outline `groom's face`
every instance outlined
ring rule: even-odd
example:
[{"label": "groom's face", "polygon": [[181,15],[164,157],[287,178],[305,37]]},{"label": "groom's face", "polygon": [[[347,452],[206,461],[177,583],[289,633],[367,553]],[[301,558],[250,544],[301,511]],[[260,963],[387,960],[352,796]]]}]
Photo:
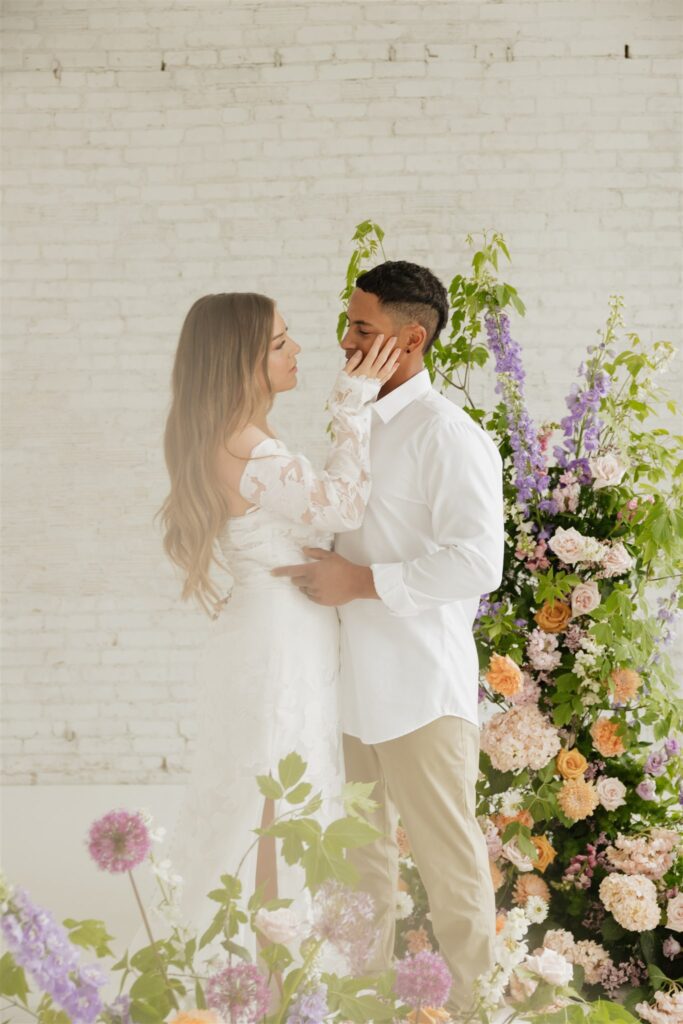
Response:
[{"label": "groom's face", "polygon": [[378,334],[384,334],[385,341],[394,336],[398,337],[396,348],[402,348],[402,327],[396,323],[380,302],[377,296],[356,288],[351,295],[347,309],[347,329],[341,342],[347,361],[357,349],[364,354],[368,352]]}]

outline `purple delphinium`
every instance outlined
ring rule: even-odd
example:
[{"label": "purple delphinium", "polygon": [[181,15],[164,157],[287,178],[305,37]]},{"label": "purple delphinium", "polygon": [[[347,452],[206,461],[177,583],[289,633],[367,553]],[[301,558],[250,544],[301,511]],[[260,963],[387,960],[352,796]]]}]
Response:
[{"label": "purple delphinium", "polygon": [[347,959],[352,975],[362,974],[378,940],[379,934],[374,924],[375,904],[371,895],[362,891],[355,891],[335,880],[327,880],[319,889],[314,897],[313,920],[313,934],[318,938],[329,942]]},{"label": "purple delphinium", "polygon": [[130,1008],[131,1004],[131,1000],[129,996],[125,994],[121,994],[110,1004],[105,1007],[102,1015],[109,1024],[131,1024]]},{"label": "purple delphinium", "polygon": [[412,956],[407,956],[397,963],[394,989],[398,997],[413,1008],[431,1007],[436,1008],[442,1006],[448,997],[452,983],[452,977],[446,963],[440,954],[424,950]]},{"label": "purple delphinium", "polygon": [[587,456],[598,451],[600,434],[603,424],[598,415],[602,399],[608,394],[611,385],[610,376],[599,366],[605,347],[604,343],[598,346],[598,354],[589,360],[587,364],[582,362],[579,368],[579,376],[584,378],[583,386],[574,383],[566,399],[569,415],[560,420],[564,438],[563,444],[555,447],[554,452],[557,464],[563,468],[577,472],[580,483],[588,483],[592,478],[587,460],[581,453],[581,448]]},{"label": "purple delphinium", "polygon": [[123,810],[116,810],[108,813],[93,823],[89,831],[87,844],[90,854],[100,869],[114,873],[128,871],[140,864],[145,858],[150,850],[152,841],[147,827],[140,813],[133,813]]},{"label": "purple delphinium", "polygon": [[247,963],[226,966],[209,977],[205,987],[205,992],[207,1005],[229,1021],[246,1020],[252,1024],[262,1018],[268,1011],[270,997],[267,981],[255,965]]},{"label": "purple delphinium", "polygon": [[40,989],[47,994],[66,1011],[74,1024],[92,1024],[103,1010],[99,990],[106,983],[106,976],[97,964],[81,966],[79,952],[69,939],[66,929],[56,921],[49,911],[33,904],[25,890],[17,887],[0,922],[7,946],[17,964],[29,972]]},{"label": "purple delphinium", "polygon": [[517,502],[524,511],[528,511],[529,503],[534,494],[541,494],[547,490],[549,480],[545,457],[539,438],[538,432],[527,410],[524,399],[525,374],[521,357],[521,346],[510,336],[509,319],[503,312],[496,315],[490,313],[485,318],[488,346],[495,359],[495,370],[499,378],[495,391],[502,396],[506,409],[510,443],[513,453],[513,463],[515,470],[514,486],[517,493]]},{"label": "purple delphinium", "polygon": [[322,1024],[329,1011],[327,1000],[327,988],[326,984],[320,984],[313,991],[301,993],[292,1004],[289,1010],[286,1024]]}]

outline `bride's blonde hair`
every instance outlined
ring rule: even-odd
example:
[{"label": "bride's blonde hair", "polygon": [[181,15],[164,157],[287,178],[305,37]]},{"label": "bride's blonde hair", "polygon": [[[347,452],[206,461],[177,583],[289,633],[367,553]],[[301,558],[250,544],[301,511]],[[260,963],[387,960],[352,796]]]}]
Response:
[{"label": "bride's blonde hair", "polygon": [[255,293],[226,293],[203,296],[192,305],[182,326],[172,373],[172,402],[164,433],[164,454],[170,480],[170,492],[154,518],[160,517],[164,526],[163,545],[168,556],[185,574],[181,597],[184,602],[193,596],[209,615],[213,615],[220,593],[209,573],[215,554],[215,540],[228,519],[228,505],[218,485],[216,473],[216,452],[236,430],[246,425],[265,402],[260,377],[265,381],[267,410],[271,408],[274,396],[266,368],[273,329],[275,304],[271,298]]}]

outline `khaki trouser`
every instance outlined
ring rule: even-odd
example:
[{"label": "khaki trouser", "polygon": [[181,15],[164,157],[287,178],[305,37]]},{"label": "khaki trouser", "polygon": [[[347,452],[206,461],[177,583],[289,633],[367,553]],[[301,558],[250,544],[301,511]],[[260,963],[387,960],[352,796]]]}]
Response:
[{"label": "khaki trouser", "polygon": [[398,871],[398,850],[395,833],[399,815],[406,830],[412,851],[429,900],[432,924],[439,946],[454,978],[448,1005],[451,1010],[470,1008],[475,977],[492,966],[495,929],[495,903],[485,840],[475,817],[475,788],[478,771],[479,731],[474,725],[456,716],[445,716],[396,739],[369,746],[346,734],[343,738],[347,782],[377,782],[371,797],[380,804],[369,820],[386,836],[372,844],[348,851],[348,857],[360,872],[359,887],[374,896],[381,937],[373,961],[367,966],[370,972],[387,970],[392,964],[395,935],[395,912]]}]

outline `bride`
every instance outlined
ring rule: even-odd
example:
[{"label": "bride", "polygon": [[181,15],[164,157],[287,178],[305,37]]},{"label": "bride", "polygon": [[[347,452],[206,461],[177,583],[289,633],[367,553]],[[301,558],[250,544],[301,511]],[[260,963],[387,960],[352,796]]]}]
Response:
[{"label": "bride", "polygon": [[[165,455],[171,490],[161,509],[165,551],[183,574],[182,600],[194,598],[213,619],[209,640],[196,663],[195,682],[198,700],[196,750],[169,854],[173,867],[183,878],[181,905],[183,923],[203,934],[218,907],[205,897],[224,873],[234,873],[258,826],[267,826],[274,816],[273,799],[261,799],[254,776],[276,770],[279,759],[296,749],[308,761],[309,776],[325,794],[338,795],[343,777],[337,692],[338,624],[336,609],[311,602],[288,580],[271,576],[272,567],[301,560],[303,545],[331,548],[333,533],[359,527],[370,490],[369,462],[370,404],[395,370],[399,353],[379,335],[366,356],[357,351],[337,376],[327,406],[332,418],[331,442],[323,471],[317,473],[304,455],[292,453],[272,431],[267,418],[277,394],[297,387],[296,357],[300,350],[272,299],[251,292],[208,295],[193,304],[182,327],[172,375],[172,402],[165,430]],[[240,873],[246,896],[262,883],[265,899],[296,896],[302,879],[284,864],[276,869],[274,839],[262,836]],[[233,582],[226,593],[216,583],[215,572],[222,564]]]}]

